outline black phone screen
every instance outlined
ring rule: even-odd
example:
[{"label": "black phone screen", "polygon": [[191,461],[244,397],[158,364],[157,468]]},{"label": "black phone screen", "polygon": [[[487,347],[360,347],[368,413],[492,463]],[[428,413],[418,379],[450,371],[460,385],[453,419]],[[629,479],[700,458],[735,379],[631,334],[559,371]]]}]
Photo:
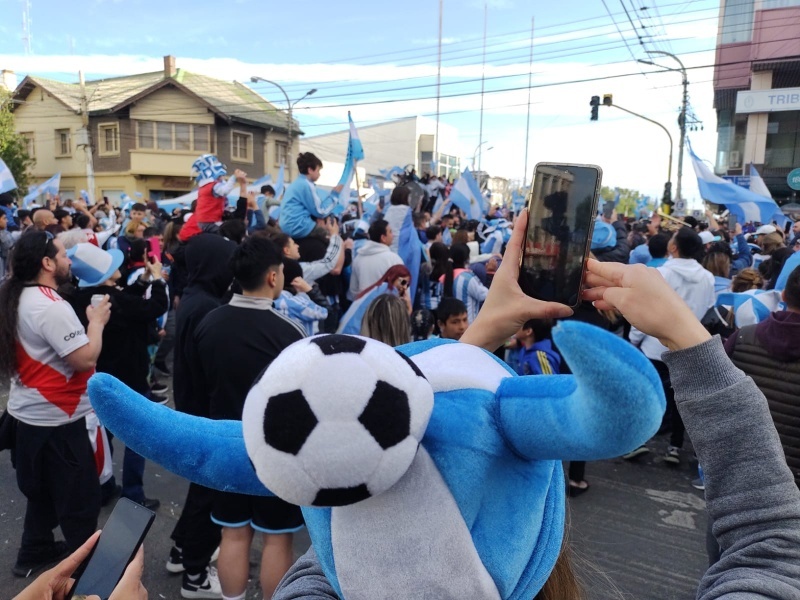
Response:
[{"label": "black phone screen", "polygon": [[737,222],[737,216],[732,214],[729,214],[728,219],[728,229],[730,232],[734,232],[736,228]]},{"label": "black phone screen", "polygon": [[155,513],[132,501],[122,497],[117,503],[104,527],[100,537],[86,563],[83,571],[71,590],[70,597],[81,595],[97,595],[102,600],[107,600],[120,580],[126,568],[135,555],[155,517]]},{"label": "black phone screen", "polygon": [[519,280],[523,292],[534,298],[562,303],[575,308],[578,304],[585,259],[589,251],[594,218],[597,213],[597,206],[602,170],[598,167],[590,165],[547,164],[536,165],[528,204],[529,216]]}]

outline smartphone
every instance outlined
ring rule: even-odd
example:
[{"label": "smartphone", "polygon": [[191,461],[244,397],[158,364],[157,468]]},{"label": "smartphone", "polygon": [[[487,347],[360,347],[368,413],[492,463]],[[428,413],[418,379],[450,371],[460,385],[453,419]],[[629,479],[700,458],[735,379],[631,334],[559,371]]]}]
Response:
[{"label": "smartphone", "polygon": [[150,249],[148,255],[152,258],[157,258],[159,261],[161,258],[161,251],[160,240],[155,236],[147,239]]},{"label": "smartphone", "polygon": [[727,222],[728,222],[728,231],[733,233],[736,229],[737,221],[737,216],[733,214],[729,214]]},{"label": "smartphone", "polygon": [[115,506],[92,552],[79,568],[77,578],[68,595],[66,600],[89,595],[97,595],[102,600],[107,600],[122,577],[126,568],[137,552],[155,518],[154,512],[126,498],[120,498]]},{"label": "smartphone", "polygon": [[593,227],[598,206],[602,175],[601,167],[593,165],[538,163],[535,168],[528,203],[529,217],[520,267],[519,284],[525,294],[537,299],[562,303],[574,308],[580,303],[580,294],[583,282],[585,262],[590,251]]}]

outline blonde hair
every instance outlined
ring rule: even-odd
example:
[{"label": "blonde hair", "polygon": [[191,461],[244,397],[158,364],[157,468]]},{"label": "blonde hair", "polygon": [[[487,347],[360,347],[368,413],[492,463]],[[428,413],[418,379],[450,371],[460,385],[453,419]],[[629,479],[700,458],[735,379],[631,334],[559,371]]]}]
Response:
[{"label": "blonde hair", "polygon": [[713,275],[719,277],[728,278],[730,274],[731,261],[729,256],[721,252],[712,252],[703,257],[702,266]]},{"label": "blonde hair", "polygon": [[394,347],[411,342],[411,325],[405,302],[393,294],[381,294],[371,302],[364,315],[361,326],[361,335],[375,339]]},{"label": "blonde hair", "polygon": [[731,291],[739,293],[755,289],[761,289],[763,285],[763,278],[757,269],[750,268],[743,269],[732,278]]},{"label": "blonde hair", "polygon": [[144,224],[143,223],[131,220],[126,224],[124,235],[130,237],[135,236],[136,231],[139,226]]}]

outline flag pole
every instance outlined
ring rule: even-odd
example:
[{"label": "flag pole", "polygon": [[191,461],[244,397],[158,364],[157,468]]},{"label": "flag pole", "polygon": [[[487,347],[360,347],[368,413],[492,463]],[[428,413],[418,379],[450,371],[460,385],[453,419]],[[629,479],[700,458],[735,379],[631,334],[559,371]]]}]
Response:
[{"label": "flag pole", "polygon": [[363,215],[363,208],[360,190],[361,186],[358,172],[357,167],[357,162],[354,162],[354,167],[355,177],[357,188],[357,206],[358,216],[360,220]]}]

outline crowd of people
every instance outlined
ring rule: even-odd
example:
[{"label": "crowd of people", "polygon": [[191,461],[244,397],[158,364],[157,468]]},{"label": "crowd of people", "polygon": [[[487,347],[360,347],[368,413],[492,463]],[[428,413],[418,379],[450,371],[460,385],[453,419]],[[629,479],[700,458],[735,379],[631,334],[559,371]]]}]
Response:
[{"label": "crowd of people", "polygon": [[[428,198],[412,207],[408,188],[398,185],[369,219],[355,202],[343,208],[334,196],[321,197],[315,185],[323,165],[311,152],[297,157],[299,175],[284,192],[277,220],[271,210],[277,203],[271,186],[248,192],[246,174],[238,170],[231,179],[213,156],[196,161],[198,200],[169,214],[155,202],[134,203],[124,210],[105,199],[95,205],[52,197],[35,209],[18,209],[11,195],[0,197],[0,303],[0,373],[11,381],[8,407],[0,423],[0,448],[11,448],[19,487],[27,500],[23,534],[13,573],[26,578],[70,554],[84,552],[96,528],[100,508],[121,495],[155,511],[160,503],[144,491],[145,459],[126,447],[119,485],[110,466],[114,440],[94,415],[85,388],[94,371],[110,374],[154,402],[167,403],[170,377],[175,410],[212,419],[239,419],[252,381],[291,343],[318,333],[357,333],[396,346],[436,336],[454,340],[486,327],[477,316],[491,310],[515,326],[492,350],[520,375],[548,375],[572,372],[551,338],[554,315],[500,300],[494,279],[517,268],[507,256],[520,215],[500,206],[482,221],[470,220],[447,200],[448,185],[433,176],[424,177]],[[605,210],[596,225],[591,254],[601,264],[653,266],[683,303],[678,316],[723,337],[732,363],[753,379],[767,400],[791,474],[800,482],[800,437],[796,432],[796,391],[800,382],[800,221],[788,231],[773,224],[736,224],[732,227],[709,211],[706,220],[651,217],[634,221]],[[256,531],[264,536],[260,581],[265,599],[271,597],[293,565],[292,534],[304,526],[299,508],[278,499],[217,492],[192,482],[172,537],[174,543],[165,568],[182,576],[182,597],[244,599],[248,580],[250,548]],[[688,459],[683,449],[687,426],[692,437],[699,421],[684,424],[680,386],[667,353],[694,346],[668,343],[672,338],[630,304],[595,295],[567,316],[616,333],[640,348],[657,370],[668,402],[661,431],[670,435],[663,463],[676,465]],[[749,324],[734,306],[718,302],[728,292],[755,294],[776,289],[784,303],[765,318]],[[636,288],[652,281],[652,273],[615,267],[594,273],[594,288]],[[566,485],[571,497],[589,491],[584,462],[570,463]],[[709,531],[709,561],[715,564],[734,541],[719,535],[717,520]],[[710,468],[693,437],[700,464],[696,486],[703,490]],[[648,443],[624,456],[633,461],[654,448]],[[240,187],[239,202],[229,207],[228,194]],[[668,306],[665,298],[653,300],[652,310]],[[57,524],[66,539],[57,542],[52,531]],[[730,369],[718,357],[714,369]]]}]

